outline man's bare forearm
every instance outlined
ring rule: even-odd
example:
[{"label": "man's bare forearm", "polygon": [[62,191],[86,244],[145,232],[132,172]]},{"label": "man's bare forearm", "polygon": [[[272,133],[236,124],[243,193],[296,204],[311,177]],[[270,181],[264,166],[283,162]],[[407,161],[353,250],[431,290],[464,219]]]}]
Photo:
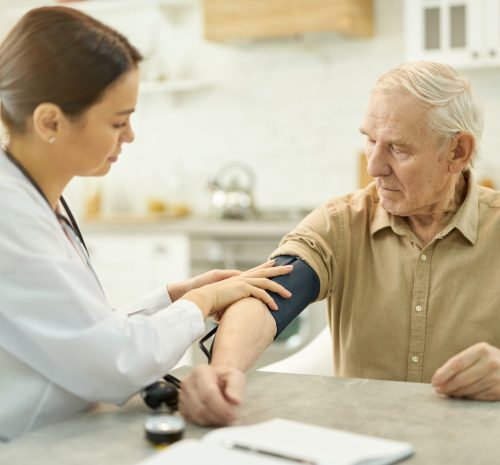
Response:
[{"label": "man's bare forearm", "polygon": [[214,347],[212,361],[212,365],[229,366],[244,371],[248,370],[273,340],[276,333],[276,325],[275,321],[266,305],[258,299],[252,297],[241,300],[231,305],[225,312],[220,322]]}]

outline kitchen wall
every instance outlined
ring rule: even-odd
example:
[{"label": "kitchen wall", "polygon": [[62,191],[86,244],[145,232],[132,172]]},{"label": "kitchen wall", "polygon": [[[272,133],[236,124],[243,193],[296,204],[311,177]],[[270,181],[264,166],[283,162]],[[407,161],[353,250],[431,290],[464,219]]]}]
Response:
[{"label": "kitchen wall", "polygon": [[[210,85],[197,91],[175,94],[165,93],[141,94],[137,113],[135,117],[136,141],[124,149],[119,162],[107,177],[99,181],[105,195],[105,209],[143,209],[147,196],[162,196],[167,200],[188,202],[194,210],[203,213],[208,211],[207,183],[227,161],[244,161],[252,167],[258,177],[254,193],[259,207],[312,207],[332,196],[342,195],[356,188],[358,159],[363,143],[358,130],[371,86],[380,74],[404,60],[403,21],[403,2],[399,0],[375,0],[375,36],[370,39],[350,39],[331,33],[289,39],[242,43],[229,45],[205,44],[195,51],[186,49],[196,73],[205,76]],[[486,118],[482,159],[477,170],[480,176],[486,174],[500,187],[500,161],[497,148],[500,144],[500,69],[466,71],[484,103]],[[68,191],[76,207],[81,207],[81,201],[90,182],[85,180],[75,183]]]},{"label": "kitchen wall", "polygon": [[332,196],[344,194],[357,186],[357,159],[363,143],[358,131],[369,90],[378,75],[403,60],[402,23],[403,12],[401,1],[379,0],[376,4],[376,35],[370,40],[349,39],[333,33],[286,40],[271,40],[234,45],[210,44],[202,52],[202,72],[215,82],[213,86],[176,99],[168,95],[143,96],[141,103],[143,112],[136,115],[137,142],[127,150],[109,180],[126,183],[139,173],[154,184],[144,182],[142,188],[151,190],[165,181],[167,195],[186,200],[200,211],[208,210],[206,182],[228,161],[236,160],[248,163],[256,173],[257,183],[255,191],[257,205],[263,208],[275,206],[312,207]]}]

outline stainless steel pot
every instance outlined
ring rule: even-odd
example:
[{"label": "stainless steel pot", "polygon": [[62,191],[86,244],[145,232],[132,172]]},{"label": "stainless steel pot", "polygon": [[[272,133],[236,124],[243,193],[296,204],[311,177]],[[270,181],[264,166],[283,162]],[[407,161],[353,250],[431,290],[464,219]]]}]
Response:
[{"label": "stainless steel pot", "polygon": [[248,165],[238,162],[232,162],[223,166],[209,185],[211,193],[211,208],[214,215],[219,218],[236,219],[247,219],[255,214],[255,210],[253,192],[255,181],[255,176],[252,170]]}]

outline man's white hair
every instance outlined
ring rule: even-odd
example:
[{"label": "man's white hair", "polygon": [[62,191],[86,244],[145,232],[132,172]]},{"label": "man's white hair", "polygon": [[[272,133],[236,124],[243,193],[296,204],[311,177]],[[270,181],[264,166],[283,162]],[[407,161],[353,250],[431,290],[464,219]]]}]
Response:
[{"label": "man's white hair", "polygon": [[467,133],[473,136],[475,142],[470,163],[473,167],[478,157],[480,141],[483,129],[483,115],[481,106],[471,87],[469,80],[451,67],[441,63],[422,61],[404,63],[382,75],[377,81],[372,91],[379,91],[405,90],[418,99],[431,107],[428,116],[428,123],[432,130],[449,140],[459,133]]}]

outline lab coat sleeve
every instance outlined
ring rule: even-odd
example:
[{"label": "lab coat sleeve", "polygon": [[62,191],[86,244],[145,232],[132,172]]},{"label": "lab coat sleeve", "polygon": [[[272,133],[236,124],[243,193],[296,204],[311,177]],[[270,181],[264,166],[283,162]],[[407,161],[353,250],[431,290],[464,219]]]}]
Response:
[{"label": "lab coat sleeve", "polygon": [[109,306],[94,276],[72,250],[57,221],[27,195],[22,196],[4,186],[0,203],[0,339],[0,345],[7,351],[55,383],[77,396],[90,402],[103,401],[122,403],[135,393],[168,372],[182,356],[193,341],[203,333],[204,327],[202,313],[194,303],[181,300],[151,315],[136,314],[131,316],[122,311],[113,311]]},{"label": "lab coat sleeve", "polygon": [[139,313],[148,315],[152,315],[157,312],[171,305],[172,301],[168,293],[167,286],[164,285],[128,306],[123,310],[130,315]]}]

